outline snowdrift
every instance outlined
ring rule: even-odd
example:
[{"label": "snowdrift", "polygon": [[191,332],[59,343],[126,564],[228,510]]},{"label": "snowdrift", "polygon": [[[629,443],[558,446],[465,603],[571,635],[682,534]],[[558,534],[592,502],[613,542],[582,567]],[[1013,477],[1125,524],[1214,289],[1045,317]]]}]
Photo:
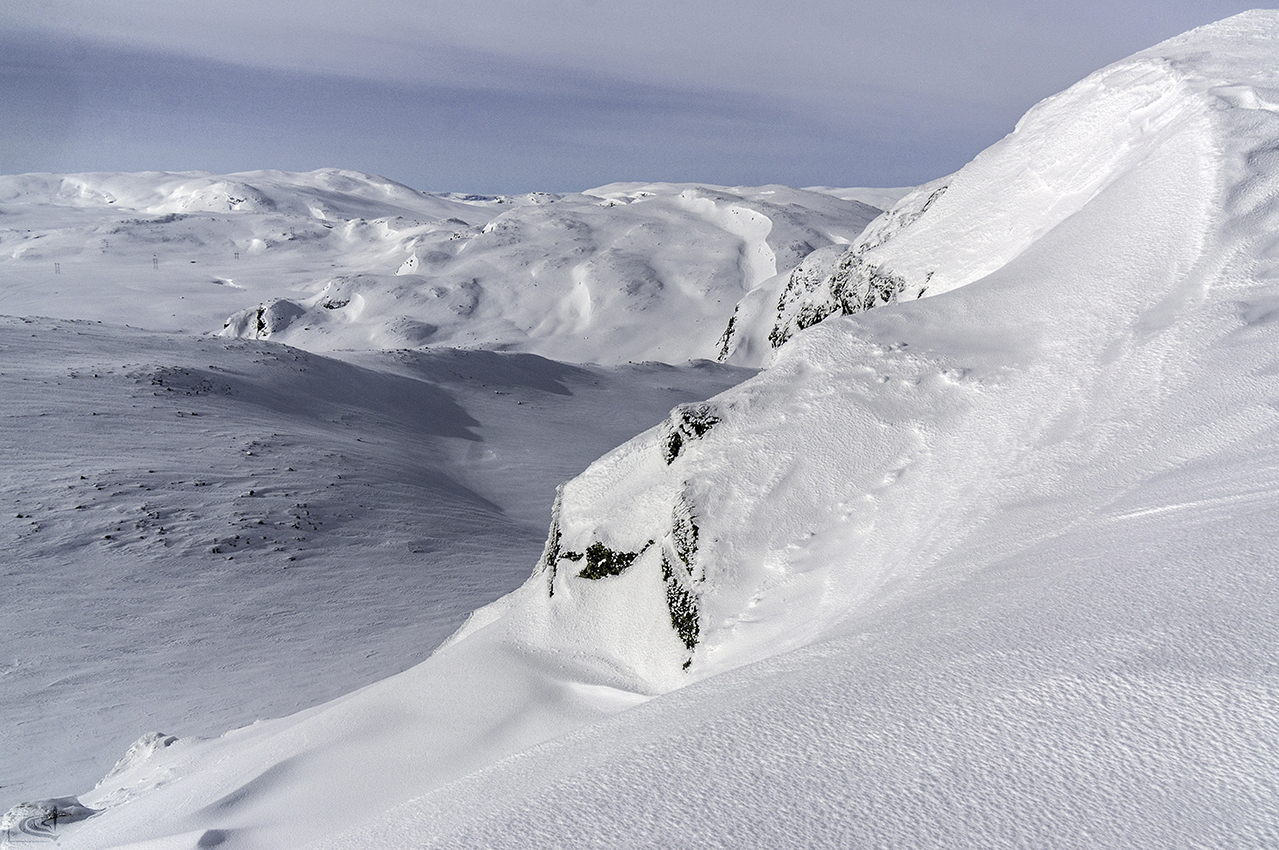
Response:
[{"label": "snowdrift", "polygon": [[906,197],[845,252],[788,279],[775,314],[742,330],[781,345],[768,371],[703,403],[678,406],[666,421],[599,460],[560,490],[542,557],[524,587],[482,610],[425,664],[325,706],[207,740],[180,739],[81,796],[77,804],[106,811],[60,830],[63,847],[638,846],[1263,846],[1279,838],[1279,680],[1273,663],[1279,590],[1279,246],[1279,12],[1252,12],[1191,32],[1109,67],[1031,111],[1014,134],[957,174]]},{"label": "snowdrift", "polygon": [[[1098,71],[1068,90],[1031,108],[1011,134],[953,175],[916,188],[900,200],[845,249],[828,248],[809,257],[793,271],[770,281],[742,302],[720,358],[759,362],[759,348],[777,348],[796,332],[834,314],[851,314],[885,304],[941,294],[989,275],[1020,255],[1176,136],[1201,104],[1202,78],[1182,60],[1152,52]],[[1215,93],[1223,104],[1258,96],[1251,85],[1241,84],[1237,90],[1224,87]],[[1251,108],[1265,108],[1264,97]]]}]

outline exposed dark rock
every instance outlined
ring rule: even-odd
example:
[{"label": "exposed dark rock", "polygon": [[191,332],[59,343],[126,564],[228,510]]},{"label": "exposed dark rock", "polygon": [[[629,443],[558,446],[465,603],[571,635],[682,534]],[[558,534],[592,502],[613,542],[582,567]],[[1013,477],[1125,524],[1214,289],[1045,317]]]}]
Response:
[{"label": "exposed dark rock", "polygon": [[556,496],[553,504],[551,522],[543,552],[534,571],[534,575],[545,573],[547,577],[548,596],[554,597],[554,581],[557,569],[557,564],[561,557],[560,542],[561,538],[560,521],[564,484],[557,486]]},{"label": "exposed dark rock", "polygon": [[719,349],[715,359],[719,362],[725,362],[729,356],[730,352],[730,348],[735,331],[738,312],[740,308],[740,304],[735,309],[729,320],[725,329],[718,341]]},{"label": "exposed dark rock", "polygon": [[[700,609],[697,588],[702,580],[696,562],[700,532],[690,500],[685,496],[678,500],[672,512],[671,526],[661,545],[662,578],[672,628],[690,653],[696,646],[700,637]],[[597,540],[592,542],[581,552],[563,549],[560,523],[564,484],[557,490],[548,537],[534,575],[545,575],[549,597],[554,597],[554,582],[561,562],[586,562],[575,576],[587,580],[598,580],[622,574],[633,565],[636,559],[657,543],[651,539],[637,552],[615,550]],[[691,665],[691,654],[684,665],[685,670]]]},{"label": "exposed dark rock", "polygon": [[[881,264],[869,262],[867,252],[883,245],[921,218],[946,191],[948,185],[942,184],[921,200],[896,207],[872,224],[860,240],[832,262],[829,256],[814,252],[792,271],[777,302],[777,318],[769,334],[770,345],[777,349],[796,333],[834,314],[851,315],[895,302],[908,285],[906,278]],[[923,282],[931,278],[931,271]]]},{"label": "exposed dark rock", "polygon": [[[819,287],[794,273],[779,300],[778,307],[779,317],[769,335],[770,346],[777,349],[796,333],[819,322],[835,313],[849,315],[862,312],[895,301],[906,285],[906,279],[880,266],[867,262],[864,257],[866,248],[863,246],[842,256]],[[811,288],[823,292],[825,297],[798,304]]]},{"label": "exposed dark rock", "polygon": [[722,420],[710,403],[703,403],[680,405],[673,410],[665,425],[666,432],[662,440],[661,447],[664,460],[669,465],[678,457],[687,443],[702,437],[715,425]]},{"label": "exposed dark rock", "polygon": [[[692,650],[696,647],[700,633],[699,610],[696,597],[688,588],[668,559],[664,556],[662,563],[667,602],[672,622],[672,626],[688,650]],[[684,664],[685,670],[691,665],[691,658]]]},{"label": "exposed dark rock", "polygon": [[[698,548],[699,529],[696,523],[691,503],[683,496],[674,508],[668,549],[663,551],[662,566],[668,607],[673,628],[688,650],[696,648],[700,635],[700,610],[695,589],[700,580],[695,568],[695,560]],[[691,657],[684,665],[686,670],[691,664]]]},{"label": "exposed dark rock", "polygon": [[[593,580],[597,580],[609,576],[619,575],[632,565],[640,552],[630,552],[616,551],[607,547],[599,541],[595,541],[587,547],[585,553],[586,566],[578,573],[579,577]],[[566,557],[571,553],[564,553]]]}]

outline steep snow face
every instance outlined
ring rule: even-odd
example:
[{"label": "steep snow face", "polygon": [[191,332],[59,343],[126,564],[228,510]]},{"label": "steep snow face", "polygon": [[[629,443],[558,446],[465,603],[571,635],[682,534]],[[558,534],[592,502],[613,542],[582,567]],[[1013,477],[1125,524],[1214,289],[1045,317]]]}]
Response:
[{"label": "steep snow face", "polygon": [[[1161,45],[1135,62],[1175,69],[1180,100],[1139,159],[1114,173],[1065,219],[1045,202],[1045,232],[981,279],[940,296],[828,321],[794,337],[764,374],[705,403],[678,408],[665,424],[603,458],[564,488],[540,569],[498,620],[477,614],[478,638],[505,621],[516,637],[555,620],[562,654],[659,689],[695,679],[689,687],[421,798],[374,824],[322,846],[604,846],[619,833],[644,846],[743,844],[754,846],[1157,846],[1273,843],[1279,808],[1274,651],[1279,600],[1279,412],[1279,12],[1245,14]],[[637,622],[661,604],[665,561],[699,613],[688,630],[685,598],[667,594],[666,637]],[[617,574],[584,574],[585,553],[593,546],[636,555]]]},{"label": "steep snow face", "polygon": [[759,282],[789,269],[815,248],[851,241],[879,210],[826,193],[780,187],[740,188],[663,184],[616,184],[582,194],[487,197],[422,193],[374,176],[325,169],[314,173],[21,175],[0,178],[0,309],[7,313],[103,320],[167,331],[220,331],[224,336],[274,340],[315,351],[419,347],[427,344],[524,351],[576,362],[682,361],[712,357],[734,304]]},{"label": "steep snow face", "polygon": [[[982,291],[806,340],[798,336],[766,374],[699,407],[677,409],[667,423],[603,458],[564,488],[540,572],[545,606],[572,623],[608,622],[588,643],[651,688],[677,685],[680,665],[713,669],[809,642],[884,582],[901,582],[991,520],[995,493],[1015,468],[1054,468],[1055,452],[1017,451],[1054,399],[1076,392],[1089,399],[1061,425],[1071,433],[1113,420],[1144,436],[1156,429],[1148,414],[1119,397],[1101,401],[1070,382],[1081,378],[1137,388],[1141,397],[1172,391],[1143,358],[1163,358],[1124,340],[1156,333],[1142,329],[1201,293],[1232,255],[1241,225],[1263,236],[1270,225],[1231,208],[1242,193],[1269,210],[1256,177],[1233,173],[1239,163],[1265,170],[1275,141],[1271,61],[1254,71],[1272,37],[1272,16],[1260,15],[1183,37],[1099,72],[1031,110],[1014,133],[950,178],[920,187],[869,226],[850,249],[813,252],[791,273],[772,341],[777,344],[831,312],[857,313],[907,297],[951,292],[982,277]],[[628,584],[579,568],[591,546],[626,555],[626,573],[645,574],[650,602],[636,603],[634,619],[603,617],[597,612],[642,596]],[[652,638],[640,612],[662,607],[670,635]],[[1026,281],[991,298],[995,271],[1002,282]],[[615,655],[610,639],[625,631]],[[618,595],[601,602],[610,582]],[[664,675],[648,671],[658,657]],[[1199,57],[1204,38],[1214,49]]]},{"label": "steep snow face", "polygon": [[1012,133],[953,175],[913,190],[877,219],[840,255],[817,256],[770,286],[771,310],[759,311],[746,304],[732,340],[727,340],[719,356],[727,360],[741,348],[740,361],[759,360],[755,352],[764,338],[773,349],[830,314],[852,314],[889,303],[940,294],[982,278],[1008,263],[1083,207],[1197,119],[1206,102],[1205,86],[1212,87],[1180,58],[1161,46],[1104,69],[1029,110]]}]

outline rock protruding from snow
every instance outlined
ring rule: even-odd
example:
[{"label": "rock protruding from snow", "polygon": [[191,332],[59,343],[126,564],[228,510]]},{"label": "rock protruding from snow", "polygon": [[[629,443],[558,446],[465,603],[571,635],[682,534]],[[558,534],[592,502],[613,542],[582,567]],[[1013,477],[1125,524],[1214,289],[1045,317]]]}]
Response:
[{"label": "rock protruding from snow", "polygon": [[59,828],[79,822],[96,814],[97,810],[85,807],[75,795],[21,803],[12,807],[0,818],[0,848],[16,847],[26,843],[48,842],[57,843]]},{"label": "rock protruding from snow", "polygon": [[673,412],[663,427],[664,433],[661,444],[663,457],[668,465],[674,462],[687,444],[704,436],[712,427],[720,422],[721,418],[716,412],[714,406],[708,403],[680,405]]},{"label": "rock protruding from snow", "polygon": [[294,320],[305,315],[307,311],[301,305],[286,299],[278,299],[236,313],[227,319],[220,335],[236,338],[267,339],[289,327]]}]

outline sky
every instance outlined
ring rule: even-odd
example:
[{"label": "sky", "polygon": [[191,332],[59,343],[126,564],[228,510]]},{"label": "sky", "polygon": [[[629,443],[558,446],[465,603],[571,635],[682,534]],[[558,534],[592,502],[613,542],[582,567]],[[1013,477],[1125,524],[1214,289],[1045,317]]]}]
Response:
[{"label": "sky", "polygon": [[0,10],[0,172],[309,170],[333,166],[375,173],[424,190],[487,193],[579,190],[620,180],[843,186],[911,186],[952,172],[1009,131],[1027,108],[1104,65],[1191,28],[1255,6],[1233,0],[1047,0],[898,0],[894,3],[820,0],[652,0],[624,3],[605,0],[363,0],[359,3],[334,0],[113,0],[5,0]]}]

